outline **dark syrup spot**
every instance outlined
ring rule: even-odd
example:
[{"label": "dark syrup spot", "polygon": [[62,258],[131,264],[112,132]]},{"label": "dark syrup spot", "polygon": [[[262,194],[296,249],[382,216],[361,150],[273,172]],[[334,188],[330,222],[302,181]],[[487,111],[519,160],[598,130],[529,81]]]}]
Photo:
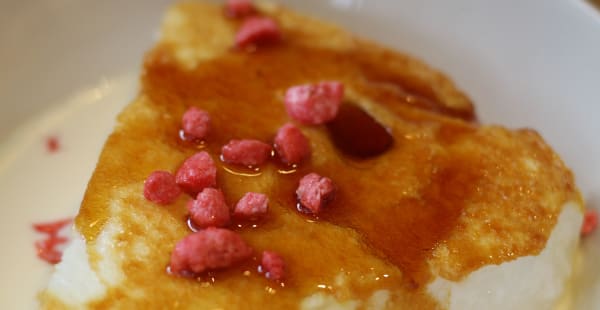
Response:
[{"label": "dark syrup spot", "polygon": [[341,151],[347,155],[360,158],[370,158],[381,154],[388,150],[393,144],[393,137],[387,128],[382,125],[375,119],[356,104],[345,102],[340,107],[337,117],[326,125],[335,146]]}]

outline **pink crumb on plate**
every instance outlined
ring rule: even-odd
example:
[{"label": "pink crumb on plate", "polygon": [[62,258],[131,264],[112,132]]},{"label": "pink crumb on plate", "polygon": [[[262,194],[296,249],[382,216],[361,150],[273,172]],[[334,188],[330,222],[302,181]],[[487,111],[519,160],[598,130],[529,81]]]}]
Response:
[{"label": "pink crumb on plate", "polygon": [[32,225],[35,231],[45,234],[46,238],[35,242],[36,253],[39,258],[51,264],[56,264],[60,262],[62,258],[62,250],[57,247],[61,246],[69,241],[68,237],[59,236],[59,233],[72,222],[72,219],[68,219],[58,220],[49,222],[35,223]]},{"label": "pink crumb on plate", "polygon": [[60,150],[61,145],[60,142],[59,138],[56,136],[50,136],[48,137],[47,137],[45,142],[46,150],[50,153],[55,153]]},{"label": "pink crumb on plate", "polygon": [[584,216],[584,220],[581,229],[581,235],[583,236],[587,236],[591,234],[597,229],[598,223],[598,212],[595,210],[588,209],[587,211],[586,209]]},{"label": "pink crumb on plate", "polygon": [[35,231],[40,232],[38,233],[53,234],[57,234],[65,227],[74,220],[71,218],[67,218],[65,219],[48,222],[35,223],[32,225]]}]

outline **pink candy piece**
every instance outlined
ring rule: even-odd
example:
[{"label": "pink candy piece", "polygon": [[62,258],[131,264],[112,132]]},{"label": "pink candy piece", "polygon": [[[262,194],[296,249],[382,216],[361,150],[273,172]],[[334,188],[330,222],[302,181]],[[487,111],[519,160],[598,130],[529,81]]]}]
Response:
[{"label": "pink candy piece", "polygon": [[35,242],[35,246],[38,257],[43,260],[51,264],[57,264],[62,260],[62,256],[63,252],[58,247],[68,242],[68,238],[55,235],[49,235],[46,239],[37,241]]},{"label": "pink candy piece", "polygon": [[306,124],[316,125],[325,123],[332,120],[336,117],[344,95],[343,83],[332,81],[328,82],[321,82],[317,84],[312,84],[296,86],[289,88],[286,92],[284,101],[287,112],[293,119]]},{"label": "pink candy piece", "polygon": [[186,136],[200,140],[206,138],[209,132],[210,126],[210,117],[207,112],[202,110],[195,107],[191,107],[183,114],[182,119],[182,127],[184,132]]},{"label": "pink candy piece", "polygon": [[50,235],[58,235],[60,231],[66,227],[68,225],[73,222],[73,218],[68,218],[64,219],[50,222],[39,223],[35,223],[32,225],[35,231],[39,232],[40,233],[44,233]]},{"label": "pink candy piece", "polygon": [[244,195],[239,201],[236,205],[234,211],[234,216],[238,218],[249,219],[255,219],[266,214],[268,206],[269,200],[267,196],[263,194],[249,192]]},{"label": "pink candy piece", "polygon": [[290,123],[288,123],[281,127],[276,134],[274,141],[274,147],[277,153],[283,162],[287,164],[298,164],[310,156],[310,147],[308,139],[306,137],[297,127]]},{"label": "pink candy piece", "polygon": [[281,40],[281,32],[278,25],[273,19],[266,17],[250,17],[245,20],[236,34],[235,41],[236,46],[242,48],[252,45],[258,45],[277,42]]},{"label": "pink candy piece", "polygon": [[46,138],[46,148],[48,152],[53,153],[57,152],[60,148],[60,141],[58,137],[56,136],[51,136]]},{"label": "pink candy piece", "polygon": [[314,214],[318,214],[328,203],[334,199],[335,195],[335,187],[331,179],[319,175],[315,173],[310,173],[302,178],[296,191],[297,197],[301,205],[302,206],[310,211]]},{"label": "pink candy piece", "polygon": [[190,214],[190,218],[196,227],[203,228],[212,226],[217,227],[222,227],[227,225],[230,219],[229,210],[222,192],[219,190],[212,188],[206,188],[198,194],[196,200],[190,200],[187,205],[188,210]]},{"label": "pink candy piece", "polygon": [[59,233],[67,226],[72,223],[73,219],[70,218],[51,222],[39,223],[33,224],[33,228],[38,232],[46,234],[46,238],[35,242],[36,251],[39,258],[51,264],[56,264],[60,262],[62,258],[62,251],[61,246],[69,241],[68,238],[60,236]]},{"label": "pink candy piece", "polygon": [[265,278],[276,281],[281,281],[285,276],[285,264],[281,256],[275,252],[269,251],[264,251],[262,255],[261,265],[262,269],[265,273]]},{"label": "pink candy piece", "polygon": [[206,229],[189,235],[177,243],[171,256],[170,265],[171,272],[176,274],[183,275],[191,273],[201,273],[208,270],[226,268],[238,263],[249,258],[252,254],[252,250],[239,235],[232,231],[226,229],[210,227]]},{"label": "pink candy piece", "polygon": [[256,166],[265,163],[270,157],[272,149],[270,145],[257,140],[246,139],[242,140],[231,140],[229,143],[222,147],[222,158],[225,163],[236,164],[250,166]]},{"label": "pink candy piece", "polygon": [[147,178],[144,183],[144,189],[143,194],[146,199],[155,203],[165,205],[174,202],[180,194],[181,191],[176,182],[174,177],[171,173],[164,171],[153,171]]},{"label": "pink candy piece", "polygon": [[225,11],[227,16],[234,18],[239,18],[247,16],[253,14],[255,10],[251,0],[227,0],[225,4]]},{"label": "pink candy piece", "polygon": [[585,214],[584,215],[584,220],[581,229],[581,235],[583,236],[587,236],[594,232],[596,229],[598,225],[598,212],[594,210],[586,210]]},{"label": "pink candy piece", "polygon": [[186,192],[192,195],[196,195],[206,187],[216,187],[216,172],[217,170],[215,164],[207,152],[199,152],[185,160],[176,173],[176,183]]}]

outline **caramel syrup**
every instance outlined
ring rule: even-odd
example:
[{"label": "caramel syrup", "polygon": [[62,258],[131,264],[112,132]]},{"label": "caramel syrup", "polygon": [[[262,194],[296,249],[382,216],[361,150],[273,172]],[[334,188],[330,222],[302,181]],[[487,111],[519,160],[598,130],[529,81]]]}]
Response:
[{"label": "caramel syrup", "polygon": [[379,155],[389,149],[392,145],[394,140],[389,130],[383,126],[371,116],[357,105],[346,102],[340,106],[338,114],[336,118],[327,124],[328,129],[333,142],[336,147],[347,155],[362,158],[367,158]]},{"label": "caramel syrup", "polygon": [[[178,223],[170,235],[149,233],[128,214],[119,215],[128,225],[124,230],[133,236],[144,235],[147,240],[154,240],[153,263],[145,266],[130,260],[124,267],[129,274],[127,285],[142,287],[168,307],[180,300],[211,300],[212,293],[235,292],[236,300],[230,300],[232,307],[266,303],[269,308],[292,308],[318,288],[342,296],[367,299],[375,289],[389,289],[402,295],[400,304],[424,308],[435,307],[424,291],[432,276],[428,263],[437,245],[448,244],[458,254],[456,280],[483,265],[507,261],[506,250],[495,248],[483,251],[469,243],[449,238],[462,227],[460,221],[467,205],[476,203],[512,213],[515,201],[525,204],[535,203],[550,188],[557,192],[573,193],[572,177],[563,167],[534,178],[551,184],[535,185],[529,175],[513,166],[515,156],[531,155],[544,166],[560,166],[549,150],[533,136],[508,148],[492,136],[480,135],[475,125],[461,119],[474,119],[472,110],[457,112],[440,103],[433,90],[409,77],[385,72],[386,58],[394,56],[386,50],[383,57],[367,48],[344,52],[306,47],[288,40],[279,45],[265,47],[250,53],[233,50],[216,59],[200,63],[193,71],[180,67],[168,45],[160,45],[147,56],[142,79],[142,98],[120,116],[123,124],[109,139],[77,220],[78,227],[90,242],[97,238],[109,213],[109,205],[103,200],[113,189],[141,183],[149,172],[167,167],[174,169],[187,157],[201,149],[210,153],[218,167],[218,184],[231,206],[248,191],[264,192],[270,199],[268,218],[255,224],[235,223],[232,227],[257,250],[256,255],[245,264],[213,273],[195,283],[167,275],[164,270],[174,243],[189,231],[185,221],[185,198],[168,208],[156,209],[141,198],[127,198],[124,204],[158,223]],[[218,160],[221,147],[231,139],[249,138],[270,142],[280,126],[290,121],[282,103],[284,90],[294,85],[334,79],[372,99],[397,120],[390,128],[383,127],[375,114],[366,114],[358,101],[343,104],[339,118],[326,126],[300,127],[312,142],[311,159],[295,167],[285,167],[271,162],[251,171],[229,166]],[[337,184],[336,199],[317,217],[297,212],[295,192],[300,178],[311,171],[330,178]],[[191,106],[197,106],[209,112],[212,119],[212,132],[200,146],[179,138],[181,114]],[[541,249],[555,220],[554,211],[528,204],[524,209],[537,214],[540,220],[525,234],[534,236],[534,242],[511,248],[511,257],[534,254]],[[269,282],[257,272],[260,251],[269,249],[281,253],[288,266],[285,288]],[[337,292],[332,281],[341,274],[350,277],[374,278],[369,284],[353,281]],[[490,208],[483,208],[467,216],[484,221]],[[398,90],[372,87],[381,81],[398,86]],[[500,225],[493,227],[498,234],[507,234],[513,228]],[[495,184],[497,176],[512,180],[507,186]],[[517,139],[500,130],[498,139]],[[472,141],[473,146],[455,147],[462,141]],[[115,301],[124,293],[116,291],[110,294]],[[140,110],[152,110],[152,114],[132,114]],[[527,193],[514,191],[519,188],[532,187]],[[98,307],[111,305],[108,297]],[[143,152],[152,152],[152,156],[139,157]],[[124,235],[121,243],[132,238]]]}]

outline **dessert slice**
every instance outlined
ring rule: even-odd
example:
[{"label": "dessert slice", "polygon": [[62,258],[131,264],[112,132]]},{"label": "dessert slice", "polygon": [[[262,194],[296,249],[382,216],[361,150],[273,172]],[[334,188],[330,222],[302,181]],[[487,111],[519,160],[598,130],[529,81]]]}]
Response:
[{"label": "dessert slice", "polygon": [[533,309],[554,307],[565,291],[577,245],[583,207],[570,171],[534,130],[513,130],[476,123],[472,104],[448,78],[417,60],[353,36],[329,24],[304,17],[274,5],[229,1],[227,6],[194,2],[178,4],[169,9],[163,24],[161,39],[145,58],[139,96],[119,115],[118,124],[106,143],[75,221],[76,236],[40,297],[42,308],[130,308],[393,309]]}]

